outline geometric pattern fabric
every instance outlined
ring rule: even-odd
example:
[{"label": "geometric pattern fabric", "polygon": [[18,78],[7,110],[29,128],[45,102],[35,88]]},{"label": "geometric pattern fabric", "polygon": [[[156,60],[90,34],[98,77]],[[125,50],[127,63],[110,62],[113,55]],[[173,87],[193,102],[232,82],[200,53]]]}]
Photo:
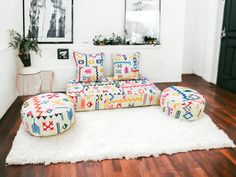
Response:
[{"label": "geometric pattern fabric", "polygon": [[177,119],[191,121],[196,120],[202,117],[203,115],[204,110],[205,106],[205,100],[203,96],[195,90],[185,87],[176,86],[172,86],[167,88],[162,92],[160,102],[163,112],[164,112],[168,115],[173,117]]},{"label": "geometric pattern fabric", "polygon": [[102,81],[104,77],[103,63],[104,61],[104,55],[103,53],[91,54],[85,54],[77,52],[74,52],[73,54],[75,62],[76,62],[76,80],[83,82],[98,81]]},{"label": "geometric pattern fabric", "polygon": [[119,81],[115,80],[111,77],[106,78],[103,82],[96,82],[82,83],[76,80],[72,80],[68,82],[67,89],[67,95],[72,98],[75,105],[75,111],[87,111],[105,109],[113,109],[130,107],[141,106],[154,105],[158,105],[161,93],[159,89],[151,82],[147,78],[143,76],[138,76],[137,80],[131,80]]},{"label": "geometric pattern fabric", "polygon": [[58,134],[63,132],[67,130],[72,126],[75,121],[73,104],[71,99],[64,94],[60,93],[45,93],[47,94],[42,94],[32,97],[26,101],[24,103],[21,110],[21,114],[22,122],[26,130],[31,134],[35,136],[49,136]]},{"label": "geometric pattern fabric", "polygon": [[114,75],[114,80],[124,80],[137,79],[139,74],[139,62],[140,54],[141,53],[137,52],[133,54],[114,54],[113,57]]}]

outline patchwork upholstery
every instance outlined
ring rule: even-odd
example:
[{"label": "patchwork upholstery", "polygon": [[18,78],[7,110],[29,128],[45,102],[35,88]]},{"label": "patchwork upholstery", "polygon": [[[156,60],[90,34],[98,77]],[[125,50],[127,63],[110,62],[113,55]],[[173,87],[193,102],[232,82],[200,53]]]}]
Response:
[{"label": "patchwork upholstery", "polygon": [[160,102],[163,112],[166,112],[166,114],[175,118],[178,119],[191,121],[196,120],[202,117],[205,106],[205,100],[203,96],[201,94],[194,90],[186,87],[173,86],[167,88],[162,92]]},{"label": "patchwork upholstery", "polygon": [[64,94],[58,93],[47,93],[32,97],[25,102],[22,107],[21,114],[22,122],[27,131],[31,134],[35,136],[46,136],[55,135],[63,132],[69,129],[75,121],[73,104],[71,99]]},{"label": "patchwork upholstery", "polygon": [[81,83],[76,80],[72,80],[68,82],[67,89],[67,95],[71,97],[74,101],[75,105],[75,111],[85,111],[103,109],[110,109],[130,107],[138,106],[155,105],[159,103],[160,94],[161,94],[160,90],[152,83],[146,78],[140,75],[137,80],[117,81],[110,77],[106,81],[100,82]]},{"label": "patchwork upholstery", "polygon": [[113,58],[114,74],[114,80],[123,80],[138,79],[139,73],[139,62],[140,54],[141,53],[137,52],[133,54],[113,54]]},{"label": "patchwork upholstery", "polygon": [[103,63],[104,59],[104,55],[103,53],[91,54],[85,54],[77,52],[74,52],[73,54],[76,64],[76,80],[81,81],[89,82],[90,81],[102,81],[104,77]]}]

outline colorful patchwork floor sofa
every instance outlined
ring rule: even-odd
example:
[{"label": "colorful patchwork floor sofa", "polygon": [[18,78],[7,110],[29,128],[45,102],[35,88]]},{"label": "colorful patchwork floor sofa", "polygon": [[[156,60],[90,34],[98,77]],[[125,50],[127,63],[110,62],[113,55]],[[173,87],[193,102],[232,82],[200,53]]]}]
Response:
[{"label": "colorful patchwork floor sofa", "polygon": [[73,53],[76,64],[77,71],[75,79],[69,81],[67,87],[66,94],[73,99],[74,103],[75,111],[86,111],[104,109],[111,109],[141,106],[154,105],[158,105],[159,103],[161,92],[156,86],[145,77],[139,74],[139,63],[140,53],[126,54],[113,54],[112,59],[113,57],[114,77],[104,77],[103,67],[104,53],[92,54],[84,54],[77,52]]}]

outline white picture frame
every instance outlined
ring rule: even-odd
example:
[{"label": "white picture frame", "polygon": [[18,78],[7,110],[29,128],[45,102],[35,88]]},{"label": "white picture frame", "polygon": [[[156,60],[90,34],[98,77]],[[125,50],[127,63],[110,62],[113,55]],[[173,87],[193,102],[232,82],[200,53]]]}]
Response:
[{"label": "white picture frame", "polygon": [[144,38],[146,37],[151,38],[155,40],[156,44],[160,44],[160,24],[161,4],[161,0],[126,0],[125,7],[125,21],[126,43],[139,45],[141,44],[145,44]]}]

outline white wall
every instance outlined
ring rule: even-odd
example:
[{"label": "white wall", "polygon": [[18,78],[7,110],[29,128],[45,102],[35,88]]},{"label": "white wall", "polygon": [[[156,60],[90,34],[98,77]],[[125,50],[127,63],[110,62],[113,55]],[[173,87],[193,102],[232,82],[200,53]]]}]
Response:
[{"label": "white wall", "polygon": [[8,0],[7,3],[5,2],[1,4],[0,9],[0,84],[1,82],[0,89],[0,119],[1,119],[3,115],[10,106],[13,103],[17,96],[17,92],[15,84],[16,82],[16,65],[17,67],[16,53],[12,49],[8,49],[9,35],[7,31],[13,28],[19,31],[21,30],[22,21],[20,16],[21,12],[21,2],[17,0]]},{"label": "white wall", "polygon": [[207,31],[207,44],[205,60],[204,66],[204,70],[202,73],[203,78],[208,81],[216,84],[218,71],[219,56],[220,52],[221,36],[221,32],[223,21],[224,7],[225,1],[221,0],[216,0],[218,1],[213,0],[209,0],[209,2],[208,6],[211,7],[209,13],[209,17],[208,21],[209,27]]},{"label": "white wall", "polygon": [[15,52],[10,49],[5,49],[7,50],[0,51],[0,81],[1,85],[0,92],[0,119],[1,119],[3,115],[14,101],[15,100],[17,96],[17,92],[15,84],[16,82],[16,61]]},{"label": "white wall", "polygon": [[183,67],[183,73],[194,73],[202,77],[209,82],[216,83],[218,69],[218,65],[220,46],[220,37],[223,19],[224,1],[220,0],[188,0],[186,3],[186,13],[185,36],[184,54]]},{"label": "white wall", "polygon": [[122,34],[124,19],[124,0],[74,0],[74,45],[41,45],[42,51],[42,57],[34,56],[32,62],[32,67],[39,67],[54,70],[55,74],[54,90],[65,90],[65,87],[68,80],[74,77],[75,70],[74,61],[71,59],[62,61],[57,59],[57,54],[56,49],[61,47],[73,49],[76,49],[82,52],[104,51],[106,55],[105,64],[105,73],[108,75],[112,75],[112,63],[110,58],[111,52],[129,52],[140,51],[142,55],[140,66],[141,73],[145,75],[153,81],[158,82],[170,82],[181,81],[184,40],[185,12],[185,0],[181,0],[177,1],[173,0],[162,0],[161,19],[161,46],[151,47],[130,46],[126,47],[118,46],[94,47],[91,43],[89,44],[83,43],[87,41],[91,42],[94,36],[101,33],[109,35],[113,32],[120,34]]},{"label": "white wall", "polygon": [[[201,31],[198,31],[202,28],[199,24],[202,22],[199,20],[203,19],[204,14],[202,9],[199,2],[195,0],[187,0],[186,3],[186,15],[185,28],[184,45],[183,64],[183,73],[187,74],[189,73],[193,73],[194,65],[194,61],[198,58],[200,58],[199,53],[199,49],[202,45],[199,46],[199,41],[203,43],[203,41],[198,40],[199,38],[199,34],[203,33],[201,29]],[[201,40],[203,39],[205,38],[201,38]],[[205,8],[205,7],[206,6],[202,7]]]}]

